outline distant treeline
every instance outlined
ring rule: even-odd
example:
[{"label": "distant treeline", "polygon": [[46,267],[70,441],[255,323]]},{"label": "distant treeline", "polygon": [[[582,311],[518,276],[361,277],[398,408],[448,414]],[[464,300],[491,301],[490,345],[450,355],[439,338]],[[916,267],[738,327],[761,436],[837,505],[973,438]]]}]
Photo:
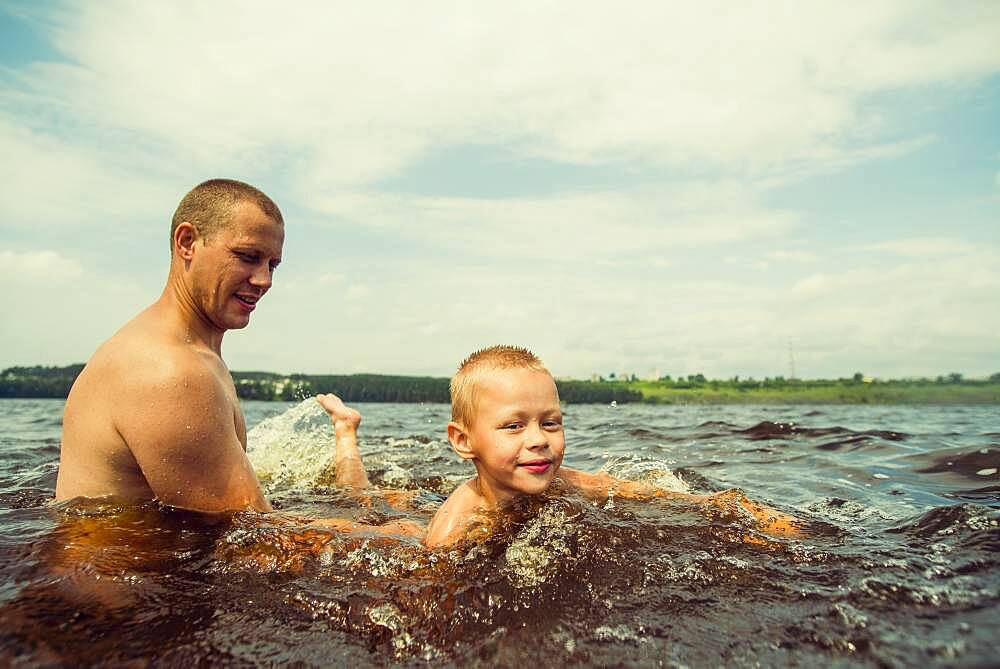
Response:
[{"label": "distant treeline", "polygon": [[[1000,403],[1000,372],[986,379],[965,379],[961,374],[953,373],[932,379],[878,380],[865,376],[859,372],[850,377],[830,380],[806,380],[771,377],[760,379],[734,377],[723,380],[711,380],[700,374],[674,378],[666,376],[656,380],[641,380],[633,376],[627,378],[599,377],[591,381],[557,380],[560,398],[567,403],[645,402],[658,404],[687,403],[882,403]],[[334,392],[348,402],[448,403],[448,378],[366,374],[342,375],[282,375],[266,372],[232,372],[238,397],[250,400],[297,401],[318,393]],[[43,398],[65,398],[84,364],[63,367],[11,367],[0,373],[0,397]]]},{"label": "distant treeline", "polygon": [[28,398],[66,398],[73,383],[85,365],[81,363],[63,367],[45,367],[41,366],[25,367],[12,367],[4,370],[0,375],[0,397],[11,398],[15,397]]},{"label": "distant treeline", "polygon": [[[342,375],[310,375],[302,374],[282,375],[266,372],[232,372],[237,393],[240,399],[297,401],[319,393],[334,392],[347,402],[449,403],[449,378],[366,374]],[[0,372],[0,397],[45,398],[65,398],[84,365],[78,364],[65,367],[13,367]],[[561,381],[557,381],[561,400],[571,403],[609,403],[614,400],[620,403],[642,401],[644,395],[626,382]]]}]

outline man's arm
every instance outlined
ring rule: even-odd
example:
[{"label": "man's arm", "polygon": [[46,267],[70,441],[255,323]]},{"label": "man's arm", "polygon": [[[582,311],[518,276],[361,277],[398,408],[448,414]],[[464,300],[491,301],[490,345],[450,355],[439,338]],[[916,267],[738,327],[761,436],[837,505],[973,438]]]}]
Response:
[{"label": "man's arm", "polygon": [[172,360],[130,382],[115,416],[115,426],[132,452],[156,498],[166,505],[203,512],[216,512],[242,510],[270,511],[271,507],[261,492],[259,483],[237,435],[232,403],[217,377],[198,360]]},{"label": "man's arm", "polygon": [[612,495],[625,498],[638,499],[666,498],[684,500],[721,509],[746,512],[753,516],[762,531],[777,536],[801,537],[801,521],[793,517],[751,500],[739,490],[729,490],[709,495],[696,495],[665,490],[649,484],[618,479],[603,472],[592,474],[561,466],[558,474],[564,481],[578,490],[585,496],[592,498],[600,498]]}]

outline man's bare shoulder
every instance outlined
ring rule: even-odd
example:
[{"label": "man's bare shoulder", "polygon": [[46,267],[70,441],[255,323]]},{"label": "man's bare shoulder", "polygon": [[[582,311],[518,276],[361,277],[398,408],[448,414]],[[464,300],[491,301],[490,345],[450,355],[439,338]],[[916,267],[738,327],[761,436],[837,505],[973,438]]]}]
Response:
[{"label": "man's bare shoulder", "polygon": [[[151,431],[158,415],[161,420],[175,411],[181,396],[177,391],[202,379],[211,380],[207,365],[173,338],[161,336],[142,324],[138,316],[99,347],[73,384],[64,409],[57,497],[61,499],[77,496],[119,495],[128,498],[149,498],[152,494],[133,452],[135,436]],[[198,391],[203,397],[207,392],[221,404],[222,394],[206,383],[207,390]]]},{"label": "man's bare shoulder", "polygon": [[113,403],[116,420],[129,415],[136,405],[185,399],[202,402],[216,400],[227,405],[231,404],[219,380],[227,370],[219,357],[210,351],[203,351],[179,338],[130,323],[101,345],[88,362],[71,392],[67,407],[77,404],[91,407],[106,398]]},{"label": "man's bare shoulder", "polygon": [[484,501],[475,484],[475,479],[471,479],[458,487],[448,498],[435,514],[428,528],[424,544],[431,548],[447,546],[456,542],[464,537],[470,524],[484,509]]}]

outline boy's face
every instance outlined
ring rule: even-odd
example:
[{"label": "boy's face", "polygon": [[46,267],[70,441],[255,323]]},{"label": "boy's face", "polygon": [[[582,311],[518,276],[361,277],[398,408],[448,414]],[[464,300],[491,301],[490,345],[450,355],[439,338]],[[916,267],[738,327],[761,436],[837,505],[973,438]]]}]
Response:
[{"label": "boy's face", "polygon": [[485,374],[476,385],[477,404],[472,425],[464,426],[454,423],[449,424],[449,438],[460,457],[475,460],[479,474],[480,490],[489,503],[499,503],[521,494],[538,495],[549,486],[562,462],[564,447],[562,416],[556,387],[552,377],[547,372],[525,369],[494,370]]}]

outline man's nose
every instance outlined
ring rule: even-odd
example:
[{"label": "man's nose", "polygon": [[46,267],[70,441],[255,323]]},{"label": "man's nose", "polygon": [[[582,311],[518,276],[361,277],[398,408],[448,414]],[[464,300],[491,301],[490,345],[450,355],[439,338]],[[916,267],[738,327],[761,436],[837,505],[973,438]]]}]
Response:
[{"label": "man's nose", "polygon": [[256,267],[250,279],[251,284],[264,290],[270,289],[273,281],[273,274],[268,264],[261,264]]}]

